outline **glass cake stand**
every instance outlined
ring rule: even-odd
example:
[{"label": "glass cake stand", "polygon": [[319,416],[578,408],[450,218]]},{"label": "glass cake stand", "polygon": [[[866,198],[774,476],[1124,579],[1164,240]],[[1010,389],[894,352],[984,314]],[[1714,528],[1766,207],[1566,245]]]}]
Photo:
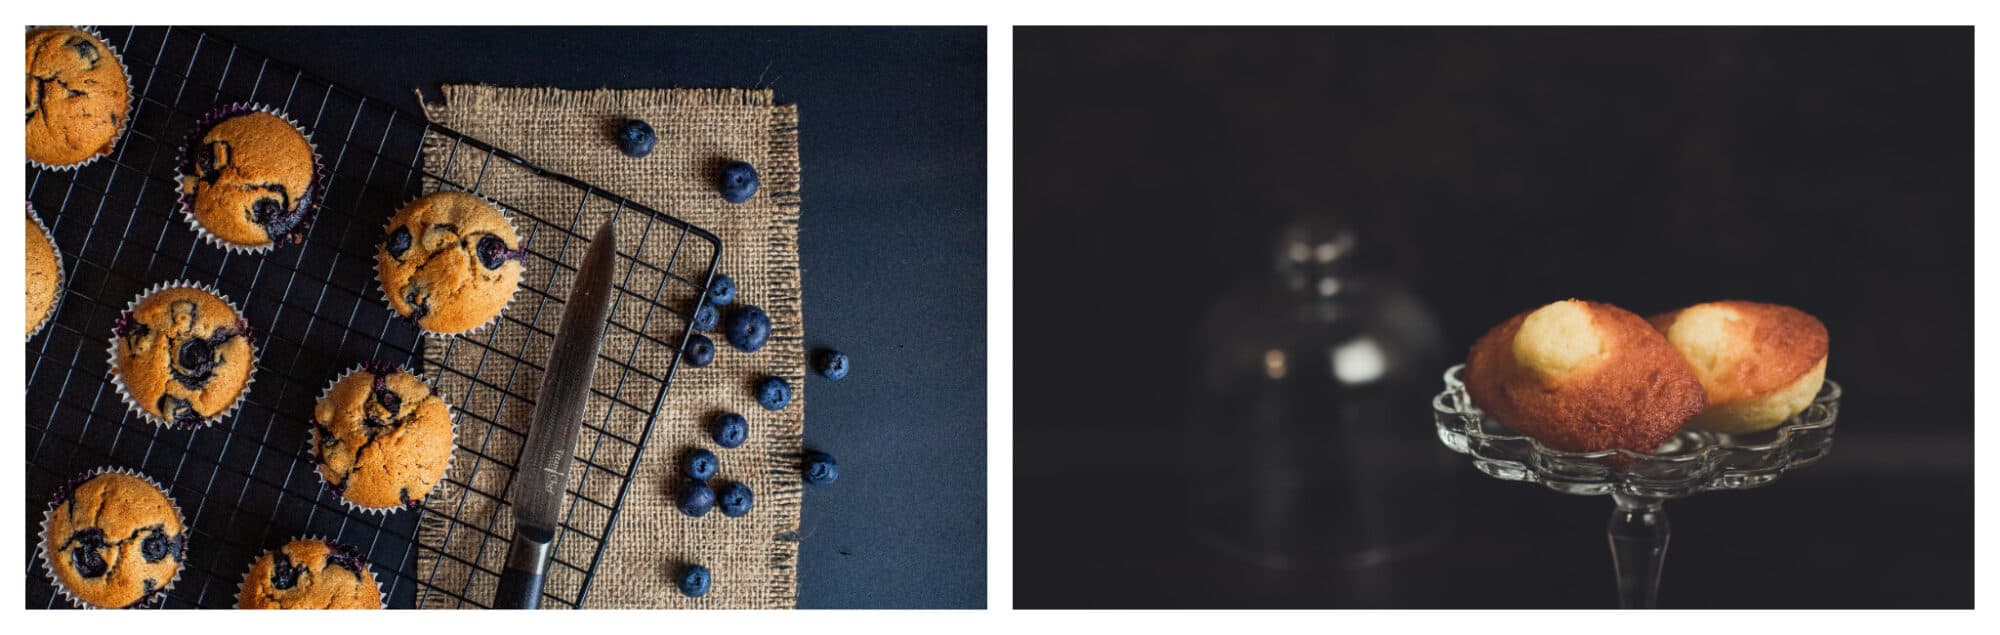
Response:
[{"label": "glass cake stand", "polygon": [[1463,364],[1451,367],[1444,375],[1446,389],[1432,400],[1438,436],[1449,449],[1472,457],[1475,467],[1487,475],[1504,480],[1537,483],[1559,492],[1581,495],[1610,495],[1616,504],[1607,528],[1622,608],[1655,608],[1661,571],[1670,535],[1663,502],[1707,491],[1748,489],[1771,483],[1787,471],[1809,465],[1824,457],[1831,447],[1841,391],[1837,383],[1827,380],[1808,408],[1773,430],[1747,435],[1733,435],[1683,429],[1652,455],[1619,449],[1585,453],[1556,450],[1510,430],[1472,405],[1462,381]]}]

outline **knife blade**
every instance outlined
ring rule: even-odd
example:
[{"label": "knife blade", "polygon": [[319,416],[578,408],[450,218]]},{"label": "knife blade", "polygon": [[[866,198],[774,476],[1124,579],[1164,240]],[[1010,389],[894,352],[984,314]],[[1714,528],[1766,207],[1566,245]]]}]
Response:
[{"label": "knife blade", "polygon": [[529,432],[517,463],[517,471],[510,497],[515,527],[507,563],[501,575],[495,599],[496,608],[538,608],[576,442],[609,315],[612,273],[617,247],[614,223],[607,219],[592,240],[566,304],[549,355],[541,387],[534,405]]}]

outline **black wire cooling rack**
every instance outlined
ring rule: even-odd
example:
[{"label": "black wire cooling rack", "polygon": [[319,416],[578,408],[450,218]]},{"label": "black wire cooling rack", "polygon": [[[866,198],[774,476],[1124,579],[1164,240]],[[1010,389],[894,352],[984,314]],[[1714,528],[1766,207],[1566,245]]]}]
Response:
[{"label": "black wire cooling rack", "polygon": [[[485,607],[491,597],[468,597],[474,579],[500,575],[497,558],[469,561],[416,540],[420,522],[453,539],[507,545],[494,517],[467,519],[434,495],[423,507],[382,516],[350,511],[321,487],[306,450],[310,414],[321,389],[339,373],[367,359],[401,363],[436,383],[448,377],[472,387],[446,400],[465,404],[473,394],[531,405],[522,369],[538,371],[543,360],[525,358],[526,344],[502,347],[483,334],[445,339],[425,338],[385,306],[373,269],[373,252],[389,213],[415,194],[446,188],[486,194],[508,212],[524,237],[529,272],[503,320],[550,338],[574,269],[553,256],[581,253],[598,218],[636,214],[646,223],[638,242],[674,240],[673,257],[663,266],[620,254],[611,332],[637,344],[603,351],[596,390],[615,412],[642,414],[642,428],[587,421],[578,451],[583,477],[574,477],[543,603],[571,607],[582,604],[687,339],[692,308],[701,303],[720,256],[720,240],[709,232],[569,177],[539,169],[521,158],[222,39],[186,28],[122,27],[103,30],[128,65],[134,96],[131,125],[112,155],[70,173],[27,168],[29,201],[50,228],[63,260],[66,288],[51,322],[27,343],[28,607],[68,607],[49,582],[35,554],[39,525],[52,495],[69,476],[105,464],[136,469],[167,485],[191,527],[189,560],[162,607],[233,607],[238,583],[253,556],[301,534],[317,534],[358,548],[373,566],[390,606]],[[198,118],[213,107],[244,101],[274,104],[310,130],[326,170],[323,205],[304,242],[261,255],[228,253],[202,242],[177,212],[174,175],[179,146]],[[190,280],[211,284],[244,309],[257,334],[260,359],[254,384],[241,410],[214,426],[193,432],[166,430],[130,414],[109,379],[106,352],[114,321],[137,293],[161,281]],[[492,413],[454,408],[461,419],[453,469],[505,469],[511,485],[516,450],[488,451],[495,440],[522,436],[526,422],[497,423]],[[563,205],[523,206],[481,190],[491,170],[520,170],[573,192]],[[633,367],[636,354],[650,347],[673,358],[663,375]],[[483,491],[448,476],[443,487],[500,500],[506,491]],[[477,361],[468,369],[424,362],[427,347],[450,347],[432,359]],[[447,158],[441,170],[427,169],[421,154],[427,143]],[[441,564],[471,571],[439,579]]]}]

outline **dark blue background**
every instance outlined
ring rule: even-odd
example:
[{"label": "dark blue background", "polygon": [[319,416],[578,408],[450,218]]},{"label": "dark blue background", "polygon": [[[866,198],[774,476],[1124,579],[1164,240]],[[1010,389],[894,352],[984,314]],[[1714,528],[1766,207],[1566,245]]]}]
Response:
[{"label": "dark blue background", "polygon": [[986,63],[984,28],[340,28],[209,27],[206,31],[263,51],[367,95],[415,111],[417,88],[434,100],[440,83],[577,88],[769,87],[781,103],[798,103],[803,174],[801,240],[807,346],[840,348],[852,356],[854,372],[838,384],[811,375],[806,444],[836,454],[843,469],[837,484],[808,489],[802,518],[798,605],[802,608],[974,608],[986,606],[985,306]]}]

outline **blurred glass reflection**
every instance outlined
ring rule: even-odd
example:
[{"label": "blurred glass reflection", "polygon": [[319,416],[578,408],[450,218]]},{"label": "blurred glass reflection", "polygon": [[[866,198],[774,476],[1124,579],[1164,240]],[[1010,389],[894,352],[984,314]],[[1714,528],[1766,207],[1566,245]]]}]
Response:
[{"label": "blurred glass reflection", "polygon": [[1275,243],[1271,273],[1247,278],[1211,299],[1203,315],[1196,349],[1203,356],[1201,389],[1190,400],[1186,439],[1197,484],[1190,496],[1189,528],[1204,545],[1273,571],[1343,570],[1363,573],[1390,561],[1440,547],[1451,525],[1451,463],[1436,441],[1429,416],[1426,388],[1445,365],[1436,324],[1424,306],[1394,275],[1370,264],[1365,237],[1336,215],[1313,215],[1292,220]]}]

